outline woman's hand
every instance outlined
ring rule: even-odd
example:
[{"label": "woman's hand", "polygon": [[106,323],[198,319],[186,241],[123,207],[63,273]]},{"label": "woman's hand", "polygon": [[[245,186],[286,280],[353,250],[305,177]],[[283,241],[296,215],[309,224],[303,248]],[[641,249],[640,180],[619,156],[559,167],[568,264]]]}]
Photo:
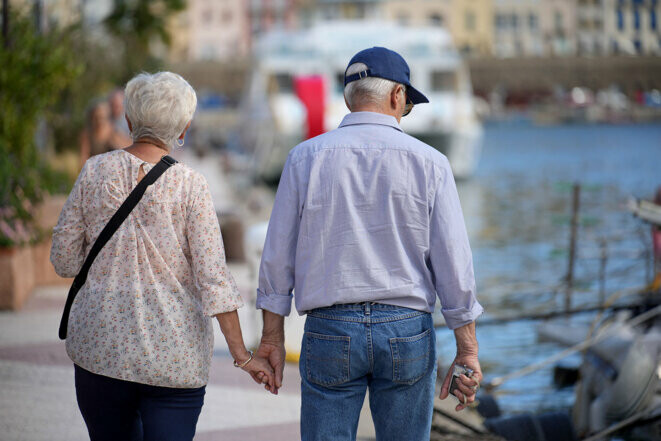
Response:
[{"label": "woman's hand", "polygon": [[265,389],[273,394],[277,394],[277,387],[275,383],[275,377],[274,372],[269,363],[262,357],[254,355],[251,361],[249,362],[243,367],[241,369],[250,374],[253,379],[256,383],[265,385]]}]

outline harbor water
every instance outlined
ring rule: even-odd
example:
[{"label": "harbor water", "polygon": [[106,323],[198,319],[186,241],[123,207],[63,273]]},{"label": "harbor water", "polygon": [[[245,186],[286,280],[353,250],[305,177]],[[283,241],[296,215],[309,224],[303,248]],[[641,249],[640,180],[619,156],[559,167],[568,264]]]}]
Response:
[{"label": "harbor water", "polygon": [[[605,297],[620,290],[643,286],[651,276],[651,247],[650,228],[627,212],[626,201],[631,197],[651,199],[661,183],[661,125],[580,125],[540,127],[526,121],[486,124],[483,151],[474,179],[457,183],[471,240],[480,302],[487,309],[477,332],[485,381],[509,373],[554,354],[564,348],[557,344],[537,341],[537,320],[521,320],[500,324],[487,324],[490,318],[561,310],[564,306],[564,279],[567,274],[573,183],[581,184],[578,237],[572,301],[572,309],[597,304],[601,291]],[[573,388],[557,390],[552,384],[552,365],[530,375],[508,381],[494,392],[504,414],[568,409],[573,401]],[[454,339],[447,329],[441,327],[438,331],[439,356],[443,365],[449,364],[455,352]],[[575,315],[571,320],[589,322],[594,319],[594,313]],[[577,353],[565,362],[578,365],[581,357]]]}]

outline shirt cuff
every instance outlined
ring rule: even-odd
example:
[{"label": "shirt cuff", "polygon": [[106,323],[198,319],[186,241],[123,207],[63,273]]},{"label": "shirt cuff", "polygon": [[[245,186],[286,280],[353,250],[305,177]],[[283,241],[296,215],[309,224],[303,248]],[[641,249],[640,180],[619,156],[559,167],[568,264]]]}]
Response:
[{"label": "shirt cuff", "polygon": [[466,325],[476,320],[484,311],[483,307],[475,300],[471,308],[441,309],[441,312],[444,317],[446,324],[449,329],[453,330]]},{"label": "shirt cuff", "polygon": [[282,316],[288,316],[291,311],[291,303],[293,296],[292,294],[281,294],[275,293],[267,294],[263,291],[257,288],[256,308],[266,310]]}]

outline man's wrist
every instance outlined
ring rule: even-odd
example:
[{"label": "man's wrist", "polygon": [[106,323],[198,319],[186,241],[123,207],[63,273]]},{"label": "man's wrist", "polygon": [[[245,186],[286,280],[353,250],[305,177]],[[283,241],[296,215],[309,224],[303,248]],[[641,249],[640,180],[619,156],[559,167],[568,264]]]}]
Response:
[{"label": "man's wrist", "polygon": [[261,344],[281,345],[284,344],[284,335],[262,335],[260,343]]},{"label": "man's wrist", "polygon": [[457,356],[477,356],[478,352],[478,344],[475,333],[475,323],[473,322],[454,330],[457,348]]},{"label": "man's wrist", "polygon": [[267,310],[263,310],[263,319],[264,323],[262,332],[261,343],[279,345],[284,344],[285,337],[284,330],[284,317],[282,316]]},{"label": "man's wrist", "polygon": [[478,352],[477,348],[463,348],[457,347],[457,356],[460,357],[476,357],[478,356]]}]

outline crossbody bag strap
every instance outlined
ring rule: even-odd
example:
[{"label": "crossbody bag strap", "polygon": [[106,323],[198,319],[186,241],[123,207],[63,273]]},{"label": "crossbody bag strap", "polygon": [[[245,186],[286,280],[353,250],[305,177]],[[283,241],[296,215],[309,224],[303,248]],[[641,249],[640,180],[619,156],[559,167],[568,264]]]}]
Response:
[{"label": "crossbody bag strap", "polygon": [[105,226],[94,243],[81,268],[74,280],[69,291],[61,320],[58,334],[60,339],[66,339],[67,333],[69,313],[76,295],[85,283],[91,266],[98,254],[128,216],[142,198],[148,186],[154,183],[166,170],[177,162],[174,158],[166,155],[143,177]]}]

